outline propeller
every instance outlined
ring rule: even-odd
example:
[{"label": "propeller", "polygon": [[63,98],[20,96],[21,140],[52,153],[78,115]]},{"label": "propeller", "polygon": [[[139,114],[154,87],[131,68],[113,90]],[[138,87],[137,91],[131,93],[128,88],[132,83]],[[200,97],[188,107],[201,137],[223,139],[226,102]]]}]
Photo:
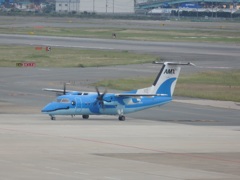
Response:
[{"label": "propeller", "polygon": [[63,87],[63,95],[66,95],[66,82],[64,82]]},{"label": "propeller", "polygon": [[95,87],[95,89],[98,95],[96,99],[95,105],[96,104],[99,102],[99,105],[104,109],[105,108],[104,105],[104,99],[103,99],[105,95],[107,92],[106,88],[103,93],[100,93],[99,89],[97,88],[99,87]]},{"label": "propeller", "polygon": [[56,95],[57,97],[62,95],[66,95],[66,87],[69,83],[64,82],[63,85],[63,91],[61,92],[56,92]]}]

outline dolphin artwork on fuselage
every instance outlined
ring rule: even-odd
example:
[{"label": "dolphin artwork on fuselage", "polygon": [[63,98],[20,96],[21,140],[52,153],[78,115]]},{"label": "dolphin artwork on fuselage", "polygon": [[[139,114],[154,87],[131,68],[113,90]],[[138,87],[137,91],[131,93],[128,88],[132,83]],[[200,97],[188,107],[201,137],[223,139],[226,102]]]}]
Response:
[{"label": "dolphin artwork on fuselage", "polygon": [[179,76],[182,65],[194,65],[191,63],[163,62],[153,62],[156,64],[162,64],[162,67],[155,80],[151,86],[146,88],[134,90],[117,94],[113,93],[108,93],[105,91],[102,93],[99,92],[98,88],[96,88],[96,92],[84,92],[72,91],[66,90],[66,86],[64,86],[64,89],[54,89],[44,88],[45,91],[50,91],[58,93],[62,93],[63,95],[57,97],[56,101],[52,102],[48,104],[42,109],[42,113],[47,114],[51,117],[52,120],[55,120],[56,115],[69,115],[73,116],[78,115],[82,115],[82,119],[88,119],[90,115],[118,115],[118,119],[121,121],[125,121],[125,114],[127,114],[139,111],[157,106],[160,106],[172,101],[172,97],[175,87],[177,80]]}]

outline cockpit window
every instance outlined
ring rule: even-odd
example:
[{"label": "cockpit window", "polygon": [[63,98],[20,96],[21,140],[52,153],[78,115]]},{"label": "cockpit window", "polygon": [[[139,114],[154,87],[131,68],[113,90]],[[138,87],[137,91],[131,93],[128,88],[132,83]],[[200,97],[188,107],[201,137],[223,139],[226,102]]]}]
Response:
[{"label": "cockpit window", "polygon": [[57,102],[64,103],[69,103],[70,101],[70,100],[66,98],[61,98],[63,99],[57,99]]},{"label": "cockpit window", "polygon": [[69,103],[70,102],[69,99],[64,98],[60,101],[63,103]]}]

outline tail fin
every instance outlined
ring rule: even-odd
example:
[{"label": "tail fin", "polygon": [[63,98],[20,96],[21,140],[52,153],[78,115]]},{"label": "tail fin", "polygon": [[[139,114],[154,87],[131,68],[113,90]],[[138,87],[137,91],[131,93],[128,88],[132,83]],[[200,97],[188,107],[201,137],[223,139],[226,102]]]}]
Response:
[{"label": "tail fin", "polygon": [[163,65],[152,86],[147,88],[137,90],[137,94],[143,94],[141,93],[152,94],[164,94],[169,97],[171,97],[173,94],[177,80],[179,76],[181,68],[181,65],[192,65],[192,63],[184,63],[166,62],[162,63],[158,62],[154,62],[154,64],[163,64]]}]

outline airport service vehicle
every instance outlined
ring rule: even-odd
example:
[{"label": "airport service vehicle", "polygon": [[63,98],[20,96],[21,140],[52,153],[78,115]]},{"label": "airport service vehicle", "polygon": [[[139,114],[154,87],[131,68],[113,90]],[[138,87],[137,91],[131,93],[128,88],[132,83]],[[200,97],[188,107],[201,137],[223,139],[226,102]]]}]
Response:
[{"label": "airport service vehicle", "polygon": [[106,90],[102,93],[98,91],[100,90],[96,87],[96,92],[82,92],[66,90],[66,83],[63,89],[52,89],[46,88],[42,90],[49,91],[64,94],[57,97],[56,101],[52,102],[48,104],[42,109],[42,113],[50,115],[51,120],[55,120],[56,115],[71,115],[69,116],[82,115],[82,119],[88,119],[90,115],[118,115],[118,119],[121,121],[125,121],[125,114],[131,113],[154,107],[163,105],[171,101],[177,80],[179,76],[182,65],[194,65],[191,63],[161,62],[153,62],[156,64],[162,64],[162,67],[155,80],[152,85],[149,87],[116,94],[114,93],[107,93]]}]

